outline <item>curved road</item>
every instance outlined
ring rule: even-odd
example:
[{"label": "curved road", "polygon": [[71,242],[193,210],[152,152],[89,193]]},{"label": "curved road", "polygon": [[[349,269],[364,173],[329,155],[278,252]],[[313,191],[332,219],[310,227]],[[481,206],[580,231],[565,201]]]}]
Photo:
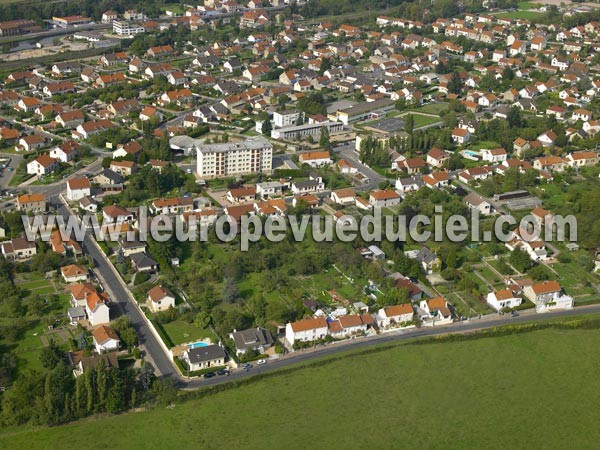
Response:
[{"label": "curved road", "polygon": [[[82,246],[85,252],[93,257],[96,265],[95,271],[103,282],[103,286],[108,290],[114,303],[118,304],[122,313],[128,316],[138,336],[140,346],[145,352],[145,357],[153,366],[157,375],[164,377],[177,377],[177,373],[170,358],[165,352],[155,336],[149,329],[143,314],[131,298],[127,288],[116,274],[112,265],[102,251],[96,246],[89,231],[85,236]],[[60,203],[57,210],[66,221],[71,214],[64,204]]]},{"label": "curved road", "polygon": [[467,333],[510,324],[518,324],[541,321],[553,318],[567,317],[600,312],[600,304],[576,308],[571,310],[547,312],[542,314],[530,313],[525,313],[515,317],[507,315],[495,318],[488,316],[484,319],[467,321],[436,327],[419,328],[410,330],[393,332],[362,338],[358,338],[351,340],[319,347],[314,350],[305,350],[289,354],[278,360],[269,360],[268,364],[260,365],[253,363],[253,367],[247,371],[242,369],[233,372],[228,376],[217,376],[207,379],[184,380],[180,378],[177,386],[184,389],[195,389],[229,382],[276,370],[291,365],[317,358],[332,355],[346,351],[370,347],[387,343],[423,337]]},{"label": "curved road", "polygon": [[[515,317],[508,315],[501,316],[494,314],[471,320],[440,326],[395,331],[383,334],[354,339],[289,354],[263,365],[254,364],[250,370],[236,369],[228,376],[217,376],[207,379],[202,378],[189,380],[180,376],[171,359],[149,328],[145,317],[131,296],[127,288],[108,259],[95,243],[91,233],[87,232],[83,244],[84,250],[94,258],[96,264],[95,271],[123,313],[128,316],[138,335],[141,348],[145,351],[145,357],[154,366],[157,376],[171,378],[179,388],[194,389],[234,381],[313,359],[355,349],[366,348],[386,343],[424,337],[457,333],[466,333],[505,325],[541,321],[553,318],[568,317],[600,312],[600,304],[579,307],[571,310],[562,310],[538,314],[533,310],[522,311]],[[60,201],[57,211],[67,220],[72,212]]]}]

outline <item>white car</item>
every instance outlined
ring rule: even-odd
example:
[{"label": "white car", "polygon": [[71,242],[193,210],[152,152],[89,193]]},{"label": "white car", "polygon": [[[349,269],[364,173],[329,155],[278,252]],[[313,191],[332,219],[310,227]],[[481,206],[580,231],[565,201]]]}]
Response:
[{"label": "white car", "polygon": [[256,364],[259,365],[267,364],[265,363],[267,362],[266,359],[260,359],[258,360],[257,360]]}]

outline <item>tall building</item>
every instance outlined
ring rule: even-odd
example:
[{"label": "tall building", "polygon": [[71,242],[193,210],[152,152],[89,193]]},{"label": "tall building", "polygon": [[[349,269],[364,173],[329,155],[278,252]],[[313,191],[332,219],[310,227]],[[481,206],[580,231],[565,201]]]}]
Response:
[{"label": "tall building", "polygon": [[145,30],[143,26],[133,23],[129,21],[119,21],[115,20],[113,23],[113,32],[120,36],[133,36],[137,34],[143,33]]},{"label": "tall building", "polygon": [[206,144],[196,145],[197,165],[197,171],[200,177],[205,178],[209,178],[230,176],[254,173],[270,173],[272,169],[272,154],[273,146],[269,141],[263,138],[255,138],[240,142],[213,144]]}]

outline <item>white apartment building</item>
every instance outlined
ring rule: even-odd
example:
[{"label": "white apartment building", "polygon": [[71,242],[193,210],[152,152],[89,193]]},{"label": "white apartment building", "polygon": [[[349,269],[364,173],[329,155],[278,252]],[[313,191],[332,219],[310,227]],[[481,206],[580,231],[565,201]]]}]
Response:
[{"label": "white apartment building", "polygon": [[143,33],[145,30],[143,26],[127,21],[118,21],[114,20],[113,23],[113,32],[120,36],[133,36],[137,34]]},{"label": "white apartment building", "polygon": [[256,138],[241,142],[214,144],[204,144],[196,146],[197,164],[197,172],[201,178],[210,178],[255,173],[271,173],[272,167],[272,156],[273,146],[269,141],[263,138]]},{"label": "white apartment building", "polygon": [[303,116],[303,112],[296,110],[291,110],[287,111],[273,112],[273,122],[274,126],[279,128],[284,127],[296,125],[296,121],[297,121],[299,117]]},{"label": "white apartment building", "polygon": [[307,124],[274,129],[271,132],[271,137],[275,139],[290,140],[294,140],[299,137],[302,139],[312,135],[314,138],[319,139],[323,128],[327,129],[330,135],[343,132],[344,125],[340,122],[327,121],[327,122],[312,124]]}]

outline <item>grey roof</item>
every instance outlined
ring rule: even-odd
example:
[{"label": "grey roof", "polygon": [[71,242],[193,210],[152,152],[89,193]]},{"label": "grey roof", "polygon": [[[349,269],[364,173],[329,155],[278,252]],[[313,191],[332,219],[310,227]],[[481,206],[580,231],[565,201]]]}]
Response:
[{"label": "grey roof", "polygon": [[119,241],[119,245],[124,249],[131,249],[135,248],[146,247],[146,243],[135,240],[130,241],[122,238],[120,238]]},{"label": "grey roof", "polygon": [[102,171],[98,176],[102,175],[112,181],[112,182],[117,184],[122,182],[122,176],[119,174],[107,168]]},{"label": "grey roof", "polygon": [[243,142],[237,142],[214,144],[206,144],[196,145],[197,151],[202,153],[227,152],[237,150],[255,149],[272,148],[272,144],[267,139],[260,137],[248,139]]},{"label": "grey roof", "polygon": [[98,202],[94,199],[87,196],[85,197],[83,197],[80,201],[80,205],[83,205],[81,206],[86,207],[92,205],[98,205]]},{"label": "grey roof", "polygon": [[211,361],[215,359],[221,358],[225,358],[226,354],[222,347],[215,345],[210,345],[206,346],[193,348],[188,350],[187,354],[190,361],[193,364],[207,361]]},{"label": "grey roof", "polygon": [[348,114],[348,116],[352,116],[376,110],[380,108],[390,107],[394,105],[394,101],[386,98],[368,102],[361,102],[340,111]]},{"label": "grey roof", "polygon": [[294,181],[293,185],[300,189],[313,188],[317,189],[316,188],[322,183],[318,180],[300,180],[298,181]]},{"label": "grey roof", "polygon": [[432,252],[426,247],[422,247],[419,251],[416,258],[419,262],[423,262],[428,264],[432,262],[437,258],[436,254]]},{"label": "grey roof", "polygon": [[270,346],[274,343],[271,334],[266,329],[257,327],[241,331],[234,331],[232,334],[233,339],[238,350],[245,350],[249,348],[253,348],[259,346]]},{"label": "grey roof", "polygon": [[402,186],[416,185],[416,186],[420,187],[424,185],[424,183],[421,178],[413,177],[407,177],[398,180]]},{"label": "grey roof", "polygon": [[131,260],[132,260],[136,267],[140,268],[156,266],[157,264],[158,263],[146,254],[144,253],[135,253],[130,256]]},{"label": "grey roof", "polygon": [[484,203],[485,199],[476,193],[472,192],[470,193],[464,198],[465,202],[469,204],[475,206],[479,206],[483,201]]},{"label": "grey roof", "polygon": [[79,307],[73,307],[68,309],[68,316],[72,318],[77,317],[85,317],[85,311],[83,307],[77,306]]}]

